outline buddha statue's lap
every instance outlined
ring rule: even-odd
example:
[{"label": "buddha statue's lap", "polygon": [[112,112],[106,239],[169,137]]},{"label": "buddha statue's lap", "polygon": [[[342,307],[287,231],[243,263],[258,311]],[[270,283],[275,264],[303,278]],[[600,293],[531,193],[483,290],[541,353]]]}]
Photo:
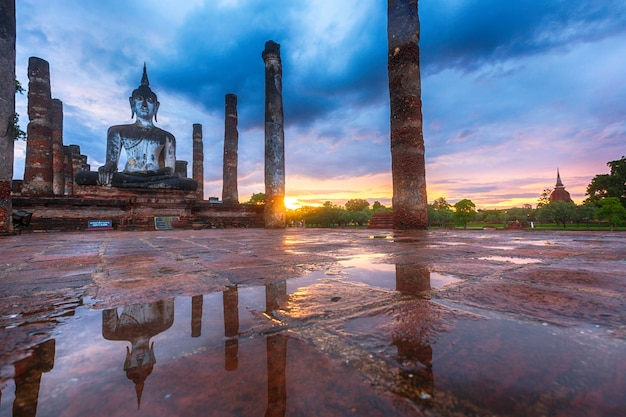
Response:
[{"label": "buddha statue's lap", "polygon": [[[131,110],[131,118],[136,117],[136,122],[132,124],[111,126],[107,131],[107,140],[106,163],[96,172],[84,172],[76,174],[76,183],[80,185],[99,185],[108,187],[135,188],[152,188],[196,190],[198,184],[195,180],[179,176],[175,173],[176,155],[176,140],[172,134],[155,126],[152,120],[156,121],[159,104],[156,94],[150,89],[145,66],[140,86],[135,90],[129,98]],[[118,165],[122,148],[125,152],[127,160],[123,171],[118,172]]]}]

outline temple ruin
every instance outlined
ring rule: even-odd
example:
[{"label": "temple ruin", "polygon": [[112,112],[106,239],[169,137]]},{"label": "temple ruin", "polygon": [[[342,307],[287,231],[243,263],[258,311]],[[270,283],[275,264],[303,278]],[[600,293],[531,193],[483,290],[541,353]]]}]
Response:
[{"label": "temple ruin", "polygon": [[[201,124],[194,124],[191,137],[193,150],[192,178],[187,178],[187,161],[176,160],[173,138],[171,155],[154,155],[155,170],[137,171],[138,163],[131,156],[124,171],[116,172],[121,144],[117,138],[128,136],[123,145],[131,150],[153,137],[161,141],[170,141],[169,133],[155,127],[147,139],[133,139],[134,126],[152,119],[153,113],[142,116],[138,115],[135,124],[114,126],[109,129],[107,149],[107,160],[112,168],[110,172],[104,172],[102,167],[93,172],[86,156],[81,154],[80,145],[63,145],[63,102],[52,98],[49,63],[41,58],[31,57],[29,61],[28,134],[24,180],[13,180],[11,203],[16,210],[34,214],[30,223],[34,230],[53,230],[72,231],[109,229],[128,230],[151,230],[169,228],[173,226],[194,228],[264,227],[263,206],[239,204],[237,194],[237,159],[236,98],[227,98],[224,172],[228,180],[224,182],[226,201],[207,201],[203,199],[204,154]],[[134,91],[145,95],[150,94],[145,66],[140,87]],[[133,111],[140,112],[144,109],[131,97],[131,106],[138,106]],[[168,166],[163,165],[167,156],[171,159]],[[155,151],[162,152],[157,142]],[[141,106],[147,106],[143,96]],[[148,148],[152,146],[147,143],[141,146]],[[159,105],[156,101],[154,116]]]}]

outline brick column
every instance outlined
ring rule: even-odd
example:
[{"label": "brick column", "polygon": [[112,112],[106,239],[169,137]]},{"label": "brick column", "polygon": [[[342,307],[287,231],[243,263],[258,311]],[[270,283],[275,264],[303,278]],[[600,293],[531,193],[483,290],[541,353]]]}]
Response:
[{"label": "brick column", "polygon": [[7,234],[12,232],[12,202],[11,193],[13,173],[14,145],[14,132],[13,125],[15,110],[15,66],[16,54],[15,50],[16,34],[15,0],[0,0],[0,55],[3,59],[0,59],[0,234]]},{"label": "brick column", "polygon": [[237,96],[233,94],[227,94],[225,97],[225,127],[224,144],[223,167],[223,184],[222,199],[224,204],[239,204],[238,195],[237,173],[238,165],[238,133],[237,126],[238,122],[237,105]]},{"label": "brick column", "polygon": [[57,99],[52,99],[51,116],[52,138],[52,158],[53,180],[53,189],[54,195],[64,195],[65,193],[64,151],[63,146],[63,104],[61,100]]},{"label": "brick column", "polygon": [[197,191],[198,199],[203,200],[204,198],[204,165],[203,142],[202,124],[193,124],[193,140],[192,145],[193,147],[192,151],[193,155],[192,168],[192,178],[197,181],[198,185]]},{"label": "brick column", "polygon": [[262,55],[265,65],[265,192],[266,198],[264,218],[266,228],[284,228],[286,224],[286,211],[284,202],[285,186],[284,124],[282,96],[282,64],[280,56],[280,45],[270,40],[266,42]]},{"label": "brick column", "polygon": [[53,195],[53,168],[52,145],[51,111],[52,103],[50,88],[49,62],[32,56],[29,60],[28,73],[29,80],[28,99],[28,115],[30,120],[27,130],[28,138],[27,142],[23,190],[23,194],[30,195]]},{"label": "brick column", "polygon": [[418,0],[388,0],[388,72],[391,116],[390,121],[393,191],[394,229],[426,229],[428,225],[423,131],[422,130],[422,114],[419,53],[419,41],[420,31],[418,13]]}]

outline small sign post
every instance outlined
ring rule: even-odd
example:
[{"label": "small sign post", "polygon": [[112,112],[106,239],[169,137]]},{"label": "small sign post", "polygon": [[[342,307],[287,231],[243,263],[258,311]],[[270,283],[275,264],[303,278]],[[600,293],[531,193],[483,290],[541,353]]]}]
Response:
[{"label": "small sign post", "polygon": [[114,230],[112,226],[112,220],[89,220],[88,223],[87,231],[97,231],[110,230]]},{"label": "small sign post", "polygon": [[175,228],[172,225],[172,221],[175,220],[179,220],[179,217],[173,216],[167,216],[163,217],[155,217],[154,219],[155,225],[155,229],[158,230],[171,230]]}]

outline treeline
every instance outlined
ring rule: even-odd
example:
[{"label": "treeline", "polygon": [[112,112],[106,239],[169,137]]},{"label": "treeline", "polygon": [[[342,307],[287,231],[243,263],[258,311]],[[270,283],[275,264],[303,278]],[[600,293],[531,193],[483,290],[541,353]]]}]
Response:
[{"label": "treeline", "polygon": [[[564,228],[571,224],[580,226],[603,222],[613,229],[626,223],[626,156],[618,160],[608,162],[610,173],[595,176],[587,187],[586,194],[588,198],[580,205],[570,202],[550,201],[551,189],[544,189],[539,198],[537,207],[533,209],[531,205],[527,204],[520,208],[500,209],[478,209],[470,199],[463,199],[454,204],[449,204],[443,196],[428,205],[428,218],[430,227],[467,227],[472,224],[477,225],[500,225],[504,227],[521,228],[536,224],[557,224]],[[378,211],[392,211],[391,207],[386,207],[377,201],[370,207],[370,203],[363,199],[351,199],[343,206],[336,205],[327,200],[322,207],[307,206],[294,210],[287,210],[287,222],[289,226],[315,227],[366,226],[373,214]],[[262,193],[257,193],[252,196],[248,204],[263,204],[266,196]]]},{"label": "treeline", "polygon": [[391,211],[391,209],[386,207],[376,200],[370,208],[370,204],[367,200],[361,199],[351,199],[346,202],[344,206],[335,205],[329,201],[325,202],[322,206],[318,207],[307,206],[292,210],[287,210],[287,225],[294,227],[327,227],[366,226],[373,214],[378,211]]},{"label": "treeline", "polygon": [[428,206],[428,216],[430,225],[439,227],[460,226],[466,227],[470,222],[486,224],[501,224],[505,227],[527,227],[532,223],[554,223],[566,228],[568,224],[585,225],[590,225],[597,222],[605,222],[612,230],[616,227],[626,224],[626,157],[606,163],[610,168],[610,174],[596,175],[587,187],[586,194],[588,198],[580,205],[570,202],[558,201],[550,202],[551,189],[545,189],[540,196],[536,210],[529,205],[519,208],[514,208],[503,210],[476,210],[474,203],[470,200],[464,199],[453,205],[447,203],[446,198],[440,198]]}]

